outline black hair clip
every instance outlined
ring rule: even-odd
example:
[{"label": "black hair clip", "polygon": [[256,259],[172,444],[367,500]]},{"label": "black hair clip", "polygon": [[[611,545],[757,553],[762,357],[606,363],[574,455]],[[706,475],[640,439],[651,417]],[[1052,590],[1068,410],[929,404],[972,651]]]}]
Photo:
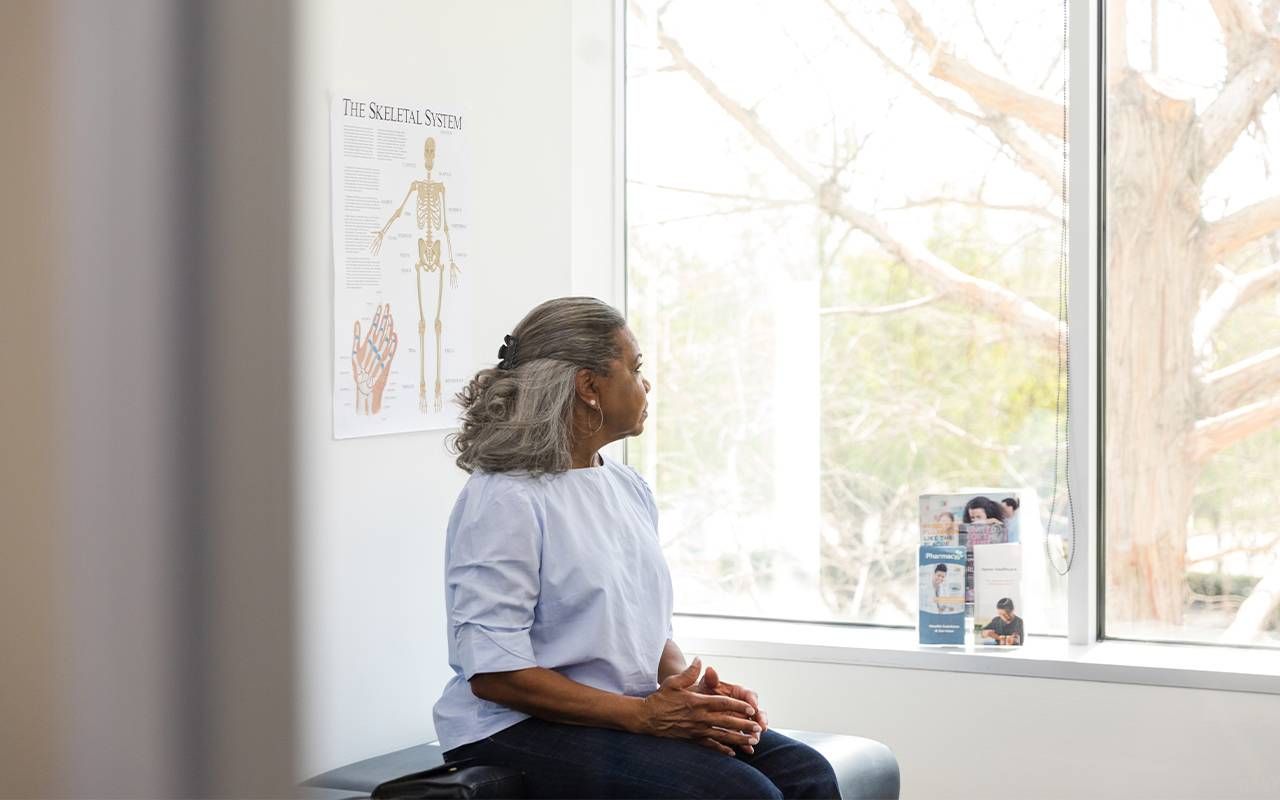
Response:
[{"label": "black hair clip", "polygon": [[497,367],[499,370],[509,370],[513,368],[516,355],[517,338],[507,334],[504,338],[504,344],[499,348],[498,355],[500,362]]}]

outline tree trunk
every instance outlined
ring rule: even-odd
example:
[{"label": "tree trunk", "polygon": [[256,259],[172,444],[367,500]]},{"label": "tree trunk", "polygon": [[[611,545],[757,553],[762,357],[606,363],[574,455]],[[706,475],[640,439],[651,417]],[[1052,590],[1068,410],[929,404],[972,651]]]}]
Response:
[{"label": "tree trunk", "polygon": [[1198,401],[1193,370],[1192,325],[1206,268],[1200,229],[1199,187],[1187,166],[1194,163],[1195,115],[1191,103],[1160,96],[1136,72],[1126,70],[1112,83],[1108,99],[1106,331],[1106,473],[1107,609],[1113,630],[1154,623],[1176,625],[1182,620],[1186,591],[1186,541],[1194,488],[1200,471],[1190,449]]}]

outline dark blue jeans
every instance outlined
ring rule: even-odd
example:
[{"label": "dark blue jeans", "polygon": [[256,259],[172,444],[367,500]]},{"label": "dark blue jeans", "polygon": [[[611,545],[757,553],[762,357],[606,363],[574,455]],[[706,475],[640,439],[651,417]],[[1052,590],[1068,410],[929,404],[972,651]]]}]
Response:
[{"label": "dark blue jeans", "polygon": [[480,762],[524,771],[527,797],[534,798],[839,798],[838,786],[832,766],[815,749],[768,729],[763,735],[753,754],[732,757],[688,741],[648,736],[598,728],[552,723],[532,717],[486,738],[445,752],[446,762],[473,758]]}]

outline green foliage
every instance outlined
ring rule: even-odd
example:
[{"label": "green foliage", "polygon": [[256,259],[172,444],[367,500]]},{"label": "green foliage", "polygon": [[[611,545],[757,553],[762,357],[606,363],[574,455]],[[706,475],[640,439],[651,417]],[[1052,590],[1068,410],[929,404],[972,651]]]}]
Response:
[{"label": "green foliage", "polygon": [[[1054,355],[1039,344],[1020,339],[1001,322],[942,298],[931,305],[892,315],[837,314],[826,317],[823,332],[823,462],[829,480],[842,484],[827,494],[857,496],[860,504],[834,504],[828,509],[834,518],[855,522],[866,514],[857,512],[856,505],[876,509],[902,526],[914,523],[917,494],[965,485],[1021,484],[1029,479],[1044,488],[1051,477],[1052,426],[1056,392]],[[929,293],[903,266],[875,253],[842,258],[826,275],[823,305],[885,306]],[[932,243],[933,251],[966,272],[983,278],[1012,280],[1018,276],[999,273],[995,253],[974,243],[976,237],[966,236],[956,245],[939,236]],[[1052,271],[1052,264],[1041,264],[1036,272]]]},{"label": "green foliage", "polygon": [[[824,552],[822,578],[829,604],[839,613],[865,580],[863,609],[877,598],[897,603],[906,623],[915,568],[917,495],[967,485],[1035,485],[1047,496],[1051,479],[1056,359],[1041,343],[1028,343],[999,320],[945,298],[927,306],[891,315],[828,314],[820,319],[821,517],[836,539]],[[628,313],[644,352],[652,352],[655,413],[643,438],[656,437],[656,444],[632,446],[632,460],[642,470],[656,469],[658,494],[693,524],[727,506],[740,514],[767,513],[773,508],[773,402],[788,403],[787,387],[772,387],[777,330],[767,292],[773,283],[769,260],[752,257],[784,223],[775,219],[776,227],[752,229],[717,259],[662,228],[632,231]],[[961,269],[1032,296],[1045,295],[1057,266],[1034,234],[1012,250],[989,245],[972,215],[952,236],[935,236],[931,249]],[[820,278],[821,306],[879,306],[903,302],[931,291],[902,265],[877,250],[847,250],[823,266]],[[766,588],[775,580],[776,561],[767,549],[703,552],[692,530],[676,556],[702,562],[721,592]],[[871,517],[879,538],[868,542],[863,529]]]},{"label": "green foliage", "polygon": [[1258,533],[1278,534],[1276,522],[1280,501],[1280,485],[1274,477],[1280,474],[1280,427],[1274,427],[1243,440],[1214,457],[1205,467],[1198,482],[1193,507],[1194,530],[1201,533],[1249,534]]},{"label": "green foliage", "polygon": [[[762,383],[772,372],[774,332],[767,311],[759,311],[755,281],[724,264],[697,260],[675,246],[655,253],[642,237],[633,237],[629,302],[631,324],[645,352],[657,352],[648,359],[654,404],[658,410],[645,436],[657,436],[660,465],[656,492],[709,512],[718,499],[699,479],[717,475],[734,474],[747,512],[770,502],[771,431],[762,422],[768,413],[769,394]],[[635,463],[643,470],[651,467],[644,460],[645,448],[637,446]]]},{"label": "green foliage", "polygon": [[1259,580],[1256,576],[1248,576],[1230,575],[1219,573],[1189,573],[1187,577],[1190,591],[1205,598],[1232,597],[1237,604],[1250,593]]}]

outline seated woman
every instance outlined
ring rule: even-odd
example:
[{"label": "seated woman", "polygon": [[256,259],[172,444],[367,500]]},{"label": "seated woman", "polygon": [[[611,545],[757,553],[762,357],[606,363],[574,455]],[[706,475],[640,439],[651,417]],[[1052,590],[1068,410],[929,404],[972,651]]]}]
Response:
[{"label": "seated woman", "polygon": [[500,364],[480,371],[457,398],[464,410],[461,428],[453,440],[458,465],[471,474],[450,516],[446,544],[446,603],[450,633],[449,658],[454,674],[434,708],[435,727],[448,761],[468,759],[522,770],[529,797],[683,797],[758,798],[839,796],[834,770],[818,752],[770,729],[754,691],[720,680],[714,669],[686,659],[671,637],[672,585],[658,540],[656,503],[647,484],[633,469],[598,452],[605,444],[642,433],[650,385],[642,375],[638,343],[615,308],[590,298],[560,298],[537,306],[518,324],[499,352]]}]

